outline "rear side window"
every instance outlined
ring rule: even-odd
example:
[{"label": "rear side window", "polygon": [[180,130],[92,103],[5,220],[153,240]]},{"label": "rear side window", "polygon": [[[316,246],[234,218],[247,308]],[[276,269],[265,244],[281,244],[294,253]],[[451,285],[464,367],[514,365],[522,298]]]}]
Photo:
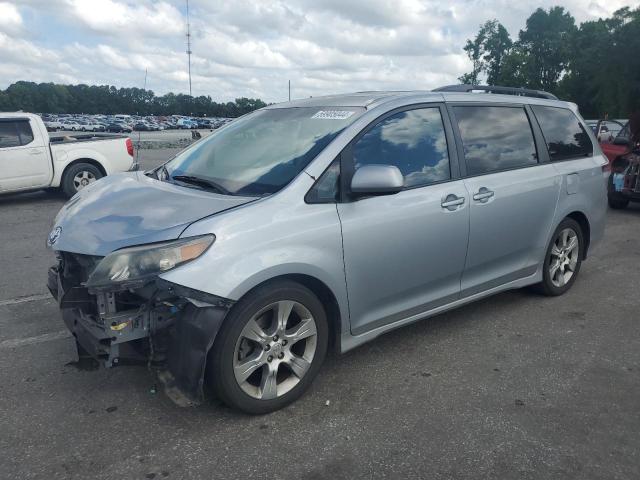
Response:
[{"label": "rear side window", "polygon": [[454,110],[464,148],[465,161],[468,175],[479,175],[504,170],[529,166],[537,164],[537,154],[533,135],[527,115],[523,107],[465,106],[456,106]]},{"label": "rear side window", "polygon": [[32,142],[34,138],[32,129],[28,121],[24,120],[16,121],[16,126],[20,140],[21,145],[26,145]]},{"label": "rear side window", "polygon": [[556,161],[572,158],[589,156],[593,154],[593,146],[590,137],[574,113],[568,109],[556,107],[538,106],[531,106],[542,130],[551,160]]},{"label": "rear side window", "polygon": [[429,107],[399,112],[381,121],[363,135],[354,145],[353,150],[354,166],[356,170],[364,165],[381,164],[396,166],[404,176],[404,186],[408,188],[421,186],[450,179],[449,159],[445,131],[440,109],[436,107]]},{"label": "rear side window", "polygon": [[0,121],[0,148],[6,148],[26,145],[34,140],[32,129],[29,124],[28,120],[17,120],[15,121]]}]

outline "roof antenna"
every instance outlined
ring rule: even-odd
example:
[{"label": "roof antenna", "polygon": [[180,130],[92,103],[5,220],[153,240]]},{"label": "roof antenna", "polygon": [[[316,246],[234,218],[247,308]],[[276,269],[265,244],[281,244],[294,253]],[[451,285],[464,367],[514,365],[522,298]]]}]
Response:
[{"label": "roof antenna", "polygon": [[189,0],[186,0],[186,5],[187,31],[186,35],[187,43],[187,50],[186,52],[188,56],[188,65],[189,87],[189,95],[192,96],[192,92],[191,69],[191,53],[192,55],[191,46],[190,24],[189,19]]}]

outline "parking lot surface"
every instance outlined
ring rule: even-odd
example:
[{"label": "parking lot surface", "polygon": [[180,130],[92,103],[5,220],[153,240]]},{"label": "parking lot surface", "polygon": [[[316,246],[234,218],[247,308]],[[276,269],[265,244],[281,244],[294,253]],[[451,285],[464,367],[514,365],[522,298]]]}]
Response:
[{"label": "parking lot surface", "polygon": [[[396,331],[343,356],[332,355],[308,393],[291,407],[266,416],[252,417],[236,413],[213,401],[196,408],[178,408],[160,392],[153,394],[154,377],[142,366],[83,371],[75,363],[74,343],[64,329],[55,302],[46,295],[46,272],[54,257],[45,249],[45,238],[63,198],[48,192],[0,197],[0,479],[8,479],[197,479],[201,478],[336,479],[377,478],[494,479],[640,479],[640,206],[634,204],[626,211],[609,211],[606,239],[585,262],[575,285],[563,298],[545,298],[523,290],[504,293]],[[140,154],[143,167],[148,168],[171,156],[176,150],[146,150]]]}]

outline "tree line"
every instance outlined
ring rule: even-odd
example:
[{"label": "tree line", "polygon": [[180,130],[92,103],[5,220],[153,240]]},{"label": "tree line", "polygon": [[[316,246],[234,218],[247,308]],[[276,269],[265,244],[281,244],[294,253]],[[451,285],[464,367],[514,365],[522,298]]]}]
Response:
[{"label": "tree line", "polygon": [[216,117],[236,117],[267,105],[261,99],[237,98],[234,102],[218,103],[212,100],[210,96],[194,96],[170,93],[157,97],[153,91],[139,88],[118,88],[106,85],[94,86],[81,84],[77,85],[66,85],[50,83],[39,83],[19,81],[8,86],[6,90],[0,90],[0,111],[12,111],[21,110],[30,112],[53,113],[116,114],[159,115],[186,115]]},{"label": "tree line", "polygon": [[464,50],[472,63],[472,70],[459,78],[462,83],[478,85],[485,82],[490,85],[514,86],[544,90],[556,94],[559,98],[577,103],[583,116],[594,118],[627,118],[631,112],[640,109],[640,8],[633,10],[628,7],[616,11],[611,18],[585,22],[578,26],[571,14],[562,7],[557,6],[546,10],[539,8],[527,19],[525,28],[519,32],[517,39],[513,40],[503,25],[497,19],[489,20],[481,25],[475,38],[467,40]]}]

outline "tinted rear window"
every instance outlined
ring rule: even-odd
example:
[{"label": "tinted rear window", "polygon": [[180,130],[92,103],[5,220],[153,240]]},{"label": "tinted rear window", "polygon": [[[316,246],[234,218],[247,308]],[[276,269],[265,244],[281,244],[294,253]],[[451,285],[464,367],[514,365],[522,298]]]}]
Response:
[{"label": "tinted rear window", "polygon": [[593,152],[593,146],[590,137],[576,116],[571,110],[557,107],[537,106],[531,106],[542,130],[547,146],[550,158],[553,161],[579,157],[590,156]]},{"label": "tinted rear window", "polygon": [[454,108],[455,114],[463,144],[465,160],[468,175],[478,175],[497,171],[529,166],[537,164],[537,155],[531,127],[525,110],[521,107],[461,106]]}]

